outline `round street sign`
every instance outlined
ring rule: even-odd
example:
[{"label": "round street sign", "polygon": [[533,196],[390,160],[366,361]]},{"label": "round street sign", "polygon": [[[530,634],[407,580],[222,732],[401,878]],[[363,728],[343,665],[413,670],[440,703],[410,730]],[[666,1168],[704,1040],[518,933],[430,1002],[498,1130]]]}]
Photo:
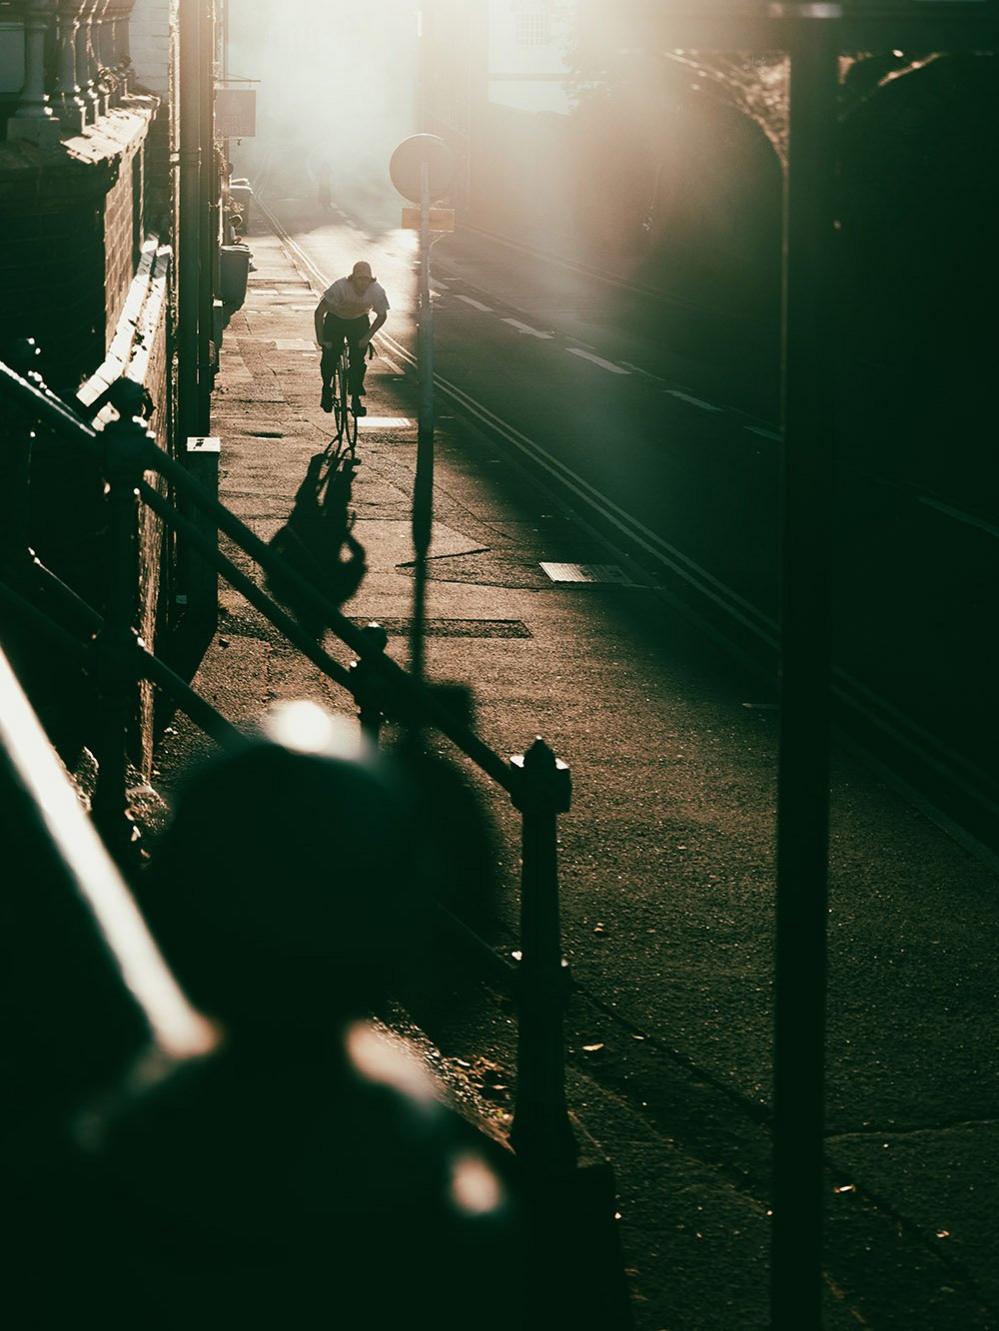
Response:
[{"label": "round street sign", "polygon": [[421,169],[425,161],[429,169],[430,203],[444,197],[450,191],[455,169],[454,154],[446,142],[438,136],[427,134],[417,134],[406,139],[396,148],[390,160],[389,171],[392,182],[402,196],[417,204],[421,203]]}]

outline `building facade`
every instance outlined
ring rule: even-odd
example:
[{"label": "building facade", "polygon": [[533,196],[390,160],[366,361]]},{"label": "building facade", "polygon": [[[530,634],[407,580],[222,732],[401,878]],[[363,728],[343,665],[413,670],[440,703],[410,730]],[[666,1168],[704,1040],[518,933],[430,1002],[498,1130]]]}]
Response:
[{"label": "building facade", "polygon": [[[98,400],[123,377],[146,389],[151,427],[161,447],[181,456],[177,410],[177,286],[179,102],[178,0],[7,0],[0,8],[0,357],[20,371],[39,371],[50,387],[100,430],[116,413]],[[96,468],[41,431],[32,444],[28,528],[29,543],[46,565],[98,610],[102,605],[107,574],[104,483]],[[18,655],[22,677],[63,752],[71,756],[85,745],[94,704],[85,678],[67,683],[47,654],[23,642]],[[151,647],[169,619],[172,600],[170,547],[157,520],[147,513],[141,535],[141,635]],[[152,700],[143,693],[132,757],[147,772],[152,759]],[[24,423],[7,414],[0,418],[0,436],[24,430]],[[17,505],[19,497],[8,493],[3,502]]]}]

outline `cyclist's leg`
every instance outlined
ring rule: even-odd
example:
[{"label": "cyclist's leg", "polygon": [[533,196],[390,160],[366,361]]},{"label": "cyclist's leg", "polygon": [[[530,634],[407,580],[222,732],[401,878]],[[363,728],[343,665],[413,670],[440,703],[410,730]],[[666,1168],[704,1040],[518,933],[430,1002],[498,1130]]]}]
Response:
[{"label": "cyclist's leg", "polygon": [[335,372],[336,356],[334,349],[329,346],[323,346],[320,365],[322,384],[321,406],[324,411],[328,412],[332,410],[332,380]]},{"label": "cyclist's leg", "polygon": [[352,395],[356,399],[365,394],[364,383],[366,371],[366,352],[359,347],[358,341],[367,334],[370,323],[367,316],[362,316],[358,319],[351,321],[352,326],[348,336],[348,344],[350,355],[350,387]]}]

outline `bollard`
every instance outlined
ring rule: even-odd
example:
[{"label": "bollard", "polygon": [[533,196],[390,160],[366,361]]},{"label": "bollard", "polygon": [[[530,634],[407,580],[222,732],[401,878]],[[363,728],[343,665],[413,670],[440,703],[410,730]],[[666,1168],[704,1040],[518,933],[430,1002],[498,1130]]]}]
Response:
[{"label": "bollard", "polygon": [[378,745],[385,718],[384,702],[386,689],[380,660],[387,646],[388,634],[382,626],[376,623],[370,623],[361,632],[372,649],[371,654],[353,661],[350,670],[353,693],[359,705],[358,715],[362,731],[374,745]]},{"label": "bollard", "polygon": [[112,855],[123,861],[129,853],[135,831],[127,810],[127,738],[135,713],[138,685],[136,634],[139,609],[139,502],[137,487],[142,478],[149,436],[142,421],[124,416],[108,425],[101,436],[105,447],[104,474],[108,484],[108,520],[106,598],[104,624],[93,644],[93,673],[99,697],[97,752],[99,767],[93,807],[95,821]]},{"label": "bollard", "polygon": [[550,1174],[566,1173],[574,1168],[579,1153],[569,1120],[565,1092],[563,1017],[569,985],[569,971],[561,947],[557,846],[557,817],[571,806],[571,772],[539,736],[526,754],[512,758],[511,765],[517,778],[512,798],[523,819],[521,913],[521,956],[518,983],[519,1006],[516,1105],[510,1140],[519,1158],[534,1170]]}]

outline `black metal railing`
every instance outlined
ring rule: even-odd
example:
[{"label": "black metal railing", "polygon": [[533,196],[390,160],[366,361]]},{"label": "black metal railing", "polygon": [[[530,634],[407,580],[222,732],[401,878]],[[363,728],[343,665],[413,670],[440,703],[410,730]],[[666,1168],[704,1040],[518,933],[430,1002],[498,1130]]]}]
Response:
[{"label": "black metal railing", "polygon": [[15,813],[19,823],[45,842],[63,880],[89,913],[109,960],[117,970],[154,1046],[168,1058],[181,1060],[206,1054],[214,1048],[218,1037],[211,1023],[194,1009],[180,989],[143,920],[123,876],[95,830],[47,738],[4,653],[0,649],[0,796],[7,814]]},{"label": "black metal railing", "polygon": [[[139,681],[150,681],[221,745],[239,740],[239,731],[143,643],[136,629],[140,613],[139,508],[143,503],[357,704],[361,726],[376,739],[386,720],[438,731],[509,796],[522,818],[521,940],[515,963],[503,956],[455,915],[441,907],[441,919],[488,981],[502,986],[515,1000],[518,1008],[517,1095],[510,1138],[518,1158],[535,1173],[554,1176],[573,1170],[578,1152],[565,1097],[563,1017],[570,974],[561,947],[557,819],[571,804],[570,772],[542,739],[507,763],[426,687],[385,654],[387,636],[378,624],[360,628],[319,588],[273,551],[157,444],[141,418],[124,415],[99,431],[83,420],[34,373],[24,377],[0,361],[0,394],[26,426],[9,433],[0,465],[5,481],[2,502],[10,514],[27,510],[31,426],[41,426],[66,446],[83,450],[97,465],[106,482],[108,515],[105,603],[102,615],[53,574],[29,551],[23,523],[3,545],[0,573],[0,604],[26,629],[37,634],[93,680],[100,701],[95,749],[99,765],[93,817],[110,851],[127,864],[133,829],[129,820],[126,759]],[[280,604],[220,550],[211,525],[227,538],[355,654],[347,666],[333,658]],[[184,512],[147,479],[152,474],[164,478]]]}]

